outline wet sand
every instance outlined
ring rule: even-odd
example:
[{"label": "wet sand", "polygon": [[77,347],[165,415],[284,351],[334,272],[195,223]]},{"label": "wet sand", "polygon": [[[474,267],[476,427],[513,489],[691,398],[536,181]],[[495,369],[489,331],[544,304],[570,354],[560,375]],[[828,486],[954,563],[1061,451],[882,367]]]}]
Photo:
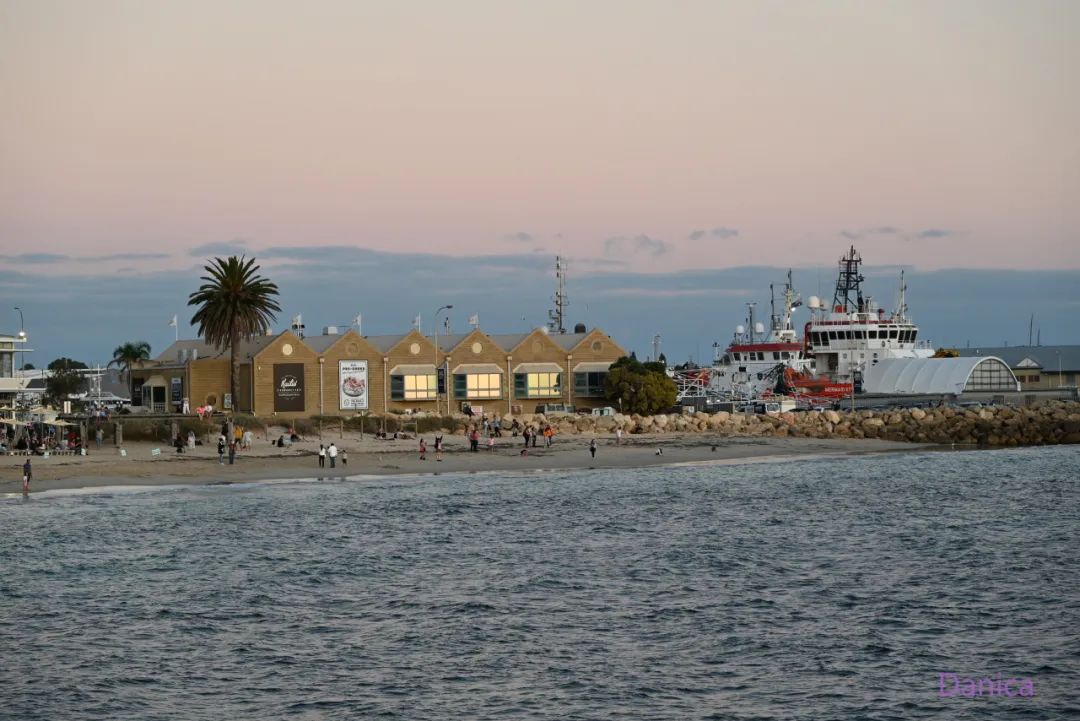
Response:
[{"label": "wet sand", "polygon": [[[799,457],[921,450],[930,446],[877,440],[746,437],[723,437],[704,434],[674,434],[625,437],[619,446],[612,437],[597,437],[598,448],[595,459],[589,454],[590,435],[557,437],[552,448],[530,447],[528,456],[521,456],[522,438],[497,438],[495,450],[489,451],[482,440],[479,453],[470,452],[465,438],[446,435],[444,461],[436,462],[431,435],[427,437],[429,449],[426,461],[419,460],[417,440],[379,440],[365,434],[325,434],[321,443],[333,443],[349,452],[347,465],[338,457],[336,468],[318,466],[319,439],[307,440],[282,450],[260,437],[250,450],[239,452],[234,465],[219,465],[215,445],[200,445],[179,455],[169,446],[147,442],[125,443],[126,457],[115,448],[90,449],[87,456],[32,457],[33,471],[32,493],[49,490],[112,486],[207,484],[288,478],[307,479],[408,474],[562,470],[596,468],[634,468],[684,463],[717,462],[782,461]],[[0,494],[21,492],[21,468],[25,456],[1,456],[0,461]],[[160,456],[151,452],[160,448]]]}]

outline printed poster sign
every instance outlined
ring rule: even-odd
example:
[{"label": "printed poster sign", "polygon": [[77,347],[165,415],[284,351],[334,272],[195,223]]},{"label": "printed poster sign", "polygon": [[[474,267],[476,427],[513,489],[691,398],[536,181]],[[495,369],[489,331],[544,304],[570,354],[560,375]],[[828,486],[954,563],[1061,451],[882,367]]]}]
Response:
[{"label": "printed poster sign", "polygon": [[339,365],[339,408],[345,410],[368,410],[368,363],[364,360],[340,360]]},{"label": "printed poster sign", "polygon": [[274,412],[301,412],[305,410],[304,363],[281,363],[274,365]]},{"label": "printed poster sign", "polygon": [[182,402],[183,390],[183,379],[179,377],[172,377],[170,382],[171,394],[170,398],[172,404],[179,404]]}]

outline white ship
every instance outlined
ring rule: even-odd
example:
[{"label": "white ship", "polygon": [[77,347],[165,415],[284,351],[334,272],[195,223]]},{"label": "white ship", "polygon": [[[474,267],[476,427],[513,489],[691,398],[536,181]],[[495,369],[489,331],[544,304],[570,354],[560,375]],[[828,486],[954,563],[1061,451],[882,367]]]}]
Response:
[{"label": "white ship", "polygon": [[754,318],[755,303],[748,304],[747,326],[737,326],[733,340],[723,351],[714,343],[714,361],[711,367],[678,371],[674,375],[681,400],[698,397],[716,400],[750,400],[782,395],[792,396],[803,405],[814,405],[850,396],[856,391],[866,368],[883,359],[931,357],[933,351],[929,344],[917,340],[918,328],[907,316],[906,291],[902,273],[900,294],[896,309],[890,315],[862,293],[861,257],[852,246],[839,263],[839,274],[832,305],[826,307],[817,296],[811,296],[806,304],[813,316],[805,325],[803,339],[798,338],[791,317],[802,301],[793,288],[790,269],[782,295],[781,312],[777,313],[774,292],[769,331]]}]

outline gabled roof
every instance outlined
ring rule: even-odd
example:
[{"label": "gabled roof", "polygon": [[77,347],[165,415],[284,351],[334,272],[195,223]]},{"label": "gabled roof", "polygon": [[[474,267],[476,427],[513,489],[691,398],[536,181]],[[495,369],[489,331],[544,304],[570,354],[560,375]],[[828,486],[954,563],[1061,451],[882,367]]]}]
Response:
[{"label": "gabled roof", "polygon": [[344,337],[344,334],[333,334],[331,335],[305,336],[302,340],[307,346],[317,353],[322,354],[333,345]]},{"label": "gabled roof", "polygon": [[562,334],[556,333],[549,334],[549,338],[565,350],[569,352],[583,341],[592,331],[585,333],[566,333]]},{"label": "gabled roof", "polygon": [[[961,357],[978,356],[995,356],[1001,358],[1012,368],[1025,368],[1040,367],[1048,372],[1057,372],[1059,368],[1065,373],[1074,373],[1080,371],[1080,345],[1055,345],[1051,346],[1015,346],[970,348],[956,349]],[[1038,365],[1021,365],[1027,359]]]},{"label": "gabled roof", "polygon": [[471,334],[471,330],[470,333],[464,334],[454,334],[444,335],[440,334],[438,337],[438,345],[441,352],[448,353],[460,344],[466,338]]},{"label": "gabled roof", "polygon": [[408,334],[393,334],[389,335],[364,336],[365,340],[381,352],[386,353],[401,342]]},{"label": "gabled roof", "polygon": [[[182,362],[179,357],[180,351],[185,351],[185,359],[190,359],[191,351],[195,350],[198,359],[215,358],[227,359],[230,355],[228,346],[220,348],[207,343],[202,339],[178,340],[169,346],[153,360],[161,364],[178,364]],[[259,335],[246,340],[242,340],[239,346],[239,357],[243,360],[247,360],[278,338],[281,334],[273,335]]]},{"label": "gabled roof", "polygon": [[492,343],[501,350],[505,350],[491,339],[491,337],[479,328],[475,328],[467,334],[461,335],[451,335],[448,340],[453,345],[444,346],[440,335],[440,347],[445,352],[450,353],[461,346],[471,338],[479,337]]},{"label": "gabled roof", "polygon": [[488,336],[492,341],[507,352],[511,352],[533,333],[533,330],[527,333],[505,334],[493,334]]}]

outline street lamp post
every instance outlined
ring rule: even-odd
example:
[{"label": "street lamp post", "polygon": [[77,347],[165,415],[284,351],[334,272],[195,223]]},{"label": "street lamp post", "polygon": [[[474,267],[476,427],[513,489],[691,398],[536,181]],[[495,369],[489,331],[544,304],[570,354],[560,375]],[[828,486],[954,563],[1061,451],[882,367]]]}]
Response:
[{"label": "street lamp post", "polygon": [[[435,405],[436,415],[439,415],[438,380],[438,355],[439,351],[438,344],[438,316],[444,310],[448,310],[453,309],[453,304],[440,307],[434,314],[434,364],[436,372],[436,382]],[[449,400],[448,402],[448,415],[449,413]]]},{"label": "street lamp post", "polygon": [[[20,316],[20,323],[18,337],[25,342],[26,335],[23,313],[20,307],[14,307],[14,310],[18,311]],[[25,370],[25,353],[20,355],[20,370]]]}]

